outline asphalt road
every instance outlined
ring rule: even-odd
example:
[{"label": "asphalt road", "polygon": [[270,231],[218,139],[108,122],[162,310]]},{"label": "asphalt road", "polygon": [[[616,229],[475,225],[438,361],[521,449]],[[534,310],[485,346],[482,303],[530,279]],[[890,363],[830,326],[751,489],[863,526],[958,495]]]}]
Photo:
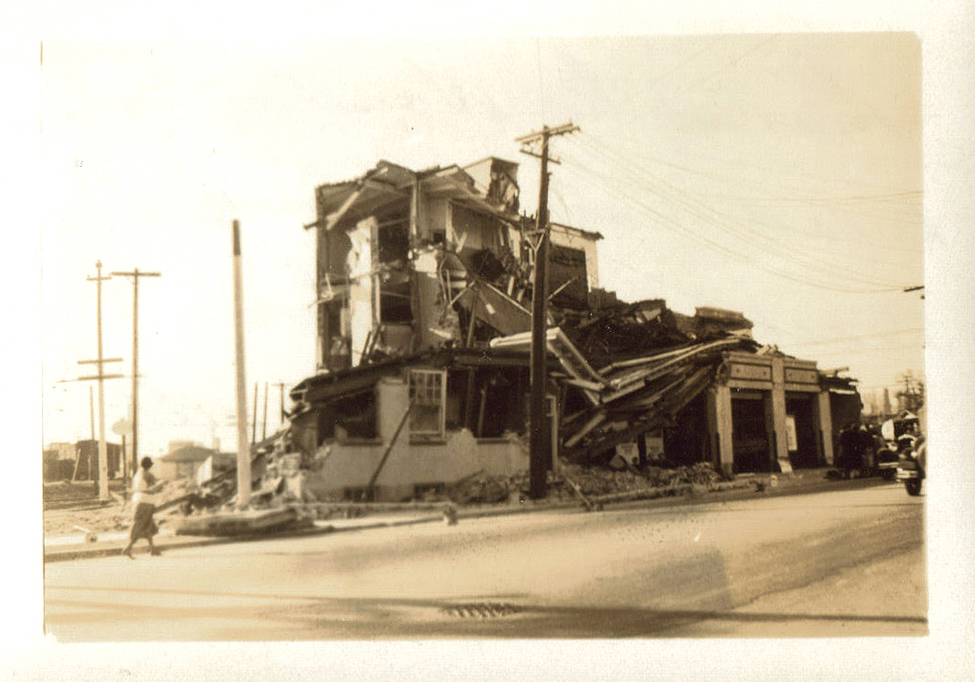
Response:
[{"label": "asphalt road", "polygon": [[924,499],[907,497],[902,486],[891,484],[868,488],[671,507],[610,509],[597,513],[551,512],[384,529],[289,540],[274,540],[168,551],[163,557],[118,557],[53,563],[45,565],[45,621],[47,631],[63,641],[377,639],[516,637],[619,637],[921,635],[927,632],[923,527]]}]

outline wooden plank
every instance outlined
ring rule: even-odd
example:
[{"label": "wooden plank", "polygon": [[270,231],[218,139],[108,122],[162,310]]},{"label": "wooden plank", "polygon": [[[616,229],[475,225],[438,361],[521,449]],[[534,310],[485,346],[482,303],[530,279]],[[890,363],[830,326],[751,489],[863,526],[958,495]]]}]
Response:
[{"label": "wooden plank", "polygon": [[569,485],[574,494],[578,496],[585,506],[588,512],[596,508],[596,505],[588,499],[582,491],[580,486],[570,477],[565,472],[565,467],[563,464],[562,469],[562,477]]},{"label": "wooden plank", "polygon": [[366,487],[368,489],[372,489],[387,460],[389,455],[399,436],[409,416],[415,401],[415,397],[410,400],[406,410],[389,444],[386,448],[378,465],[371,477]]},{"label": "wooden plank", "polygon": [[326,217],[325,230],[330,231],[340,222],[347,212],[364,191],[364,187],[360,185],[358,189],[351,194],[336,211],[330,214]]},{"label": "wooden plank", "polygon": [[562,383],[584,389],[584,390],[598,392],[604,387],[600,384],[580,379],[568,378],[563,381]]},{"label": "wooden plank", "polygon": [[592,417],[581,427],[579,431],[566,440],[564,444],[566,448],[574,447],[584,436],[606,419],[606,415],[605,411],[600,411]]}]

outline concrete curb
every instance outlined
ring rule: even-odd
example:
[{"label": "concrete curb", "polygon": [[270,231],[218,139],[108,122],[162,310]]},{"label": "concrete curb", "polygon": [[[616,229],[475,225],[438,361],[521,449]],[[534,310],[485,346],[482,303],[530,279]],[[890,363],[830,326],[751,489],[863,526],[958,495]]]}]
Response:
[{"label": "concrete curb", "polygon": [[[157,538],[155,545],[158,549],[165,551],[169,550],[223,544],[295,537],[312,537],[326,534],[336,531],[331,527],[325,527],[281,532],[269,535],[259,534],[238,536],[204,537],[182,536],[168,536],[164,538]],[[44,550],[44,563],[79,559],[112,556],[119,556],[126,543],[116,541],[101,547],[94,547],[90,545],[68,546],[63,549]],[[136,555],[149,553],[148,546],[141,544],[132,551]]]},{"label": "concrete curb", "polygon": [[[689,484],[661,490],[654,496],[620,500],[589,498],[603,507],[655,507],[688,505],[720,501],[724,502],[761,497],[774,497],[848,488],[870,487],[891,482],[878,478],[868,478],[848,480],[815,479],[807,482],[789,481],[774,487],[769,484],[769,477],[732,481],[717,484],[709,489]],[[266,534],[200,537],[186,535],[161,537],[156,543],[156,547],[164,551],[224,544],[322,536],[334,533],[397,527],[444,521],[443,515],[429,515],[343,526],[328,525]],[[567,502],[524,503],[520,505],[497,508],[458,510],[457,519],[474,519],[532,513],[546,511],[585,511],[585,505],[578,498]],[[44,550],[44,563],[121,555],[124,543],[115,540],[111,546],[93,547],[89,545],[66,546],[62,549]],[[141,544],[134,554],[148,554],[148,547]],[[754,489],[756,481],[766,486],[760,493]]]}]

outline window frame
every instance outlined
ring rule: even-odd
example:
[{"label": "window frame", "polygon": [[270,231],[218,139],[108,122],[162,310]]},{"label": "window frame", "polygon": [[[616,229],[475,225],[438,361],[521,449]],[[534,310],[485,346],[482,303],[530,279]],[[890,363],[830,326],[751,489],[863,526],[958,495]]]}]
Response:
[{"label": "window frame", "polygon": [[[411,409],[409,428],[409,435],[411,439],[424,440],[443,440],[446,436],[446,393],[447,373],[445,369],[423,368],[408,368],[407,379],[408,397],[410,401]],[[438,408],[437,430],[417,429],[414,423],[415,407],[434,407]]]}]

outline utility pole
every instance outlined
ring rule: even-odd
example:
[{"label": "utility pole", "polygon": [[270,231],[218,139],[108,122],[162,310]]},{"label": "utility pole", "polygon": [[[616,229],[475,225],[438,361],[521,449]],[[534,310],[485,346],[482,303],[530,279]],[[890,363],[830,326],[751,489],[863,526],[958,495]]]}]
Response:
[{"label": "utility pole", "polygon": [[133,340],[132,363],[132,437],[131,460],[133,464],[132,472],[138,470],[138,371],[138,286],[140,277],[159,277],[162,273],[154,272],[141,272],[136,268],[131,272],[112,272],[111,276],[122,276],[131,277],[133,282]]},{"label": "utility pole", "polygon": [[284,407],[284,389],[286,385],[284,382],[280,382],[273,384],[273,385],[279,388],[280,392],[279,402],[280,406],[280,423],[283,425],[286,414]]},{"label": "utility pole", "polygon": [[[530,427],[529,496],[534,499],[543,499],[546,495],[546,473],[551,464],[550,460],[552,444],[547,437],[546,417],[547,287],[547,268],[549,233],[548,210],[548,185],[549,141],[551,137],[564,135],[580,130],[571,122],[551,128],[544,126],[540,132],[533,132],[515,140],[523,145],[521,152],[541,159],[539,199],[536,223],[537,242],[533,283],[532,316],[532,331],[530,355],[530,401],[529,405]],[[525,148],[540,142],[540,152],[535,152]],[[551,161],[558,164],[558,160]]]},{"label": "utility pole", "polygon": [[235,303],[235,344],[236,348],[235,361],[236,366],[237,424],[238,447],[237,460],[237,503],[239,509],[246,509],[249,504],[252,484],[251,480],[250,453],[247,432],[246,386],[244,352],[243,301],[241,264],[240,227],[238,219],[232,222],[233,240],[234,285]]},{"label": "utility pole", "polygon": [[104,501],[109,501],[107,447],[105,440],[104,393],[104,380],[111,378],[122,378],[122,374],[108,375],[104,374],[104,363],[111,362],[122,362],[121,358],[103,359],[102,328],[101,282],[112,278],[110,277],[102,277],[101,272],[102,263],[99,259],[96,263],[97,273],[95,277],[88,277],[87,281],[95,281],[97,286],[97,325],[98,329],[97,342],[98,356],[96,360],[89,360],[77,361],[81,364],[98,364],[98,374],[90,377],[80,377],[79,380],[97,380],[99,392],[99,488],[99,500]]},{"label": "utility pole", "polygon": [[253,408],[252,438],[251,440],[252,446],[256,443],[256,426],[257,420],[258,398],[258,382],[255,382]]},{"label": "utility pole", "polygon": [[266,439],[267,423],[267,416],[268,394],[268,382],[265,382],[265,396],[263,410],[262,441]]}]

